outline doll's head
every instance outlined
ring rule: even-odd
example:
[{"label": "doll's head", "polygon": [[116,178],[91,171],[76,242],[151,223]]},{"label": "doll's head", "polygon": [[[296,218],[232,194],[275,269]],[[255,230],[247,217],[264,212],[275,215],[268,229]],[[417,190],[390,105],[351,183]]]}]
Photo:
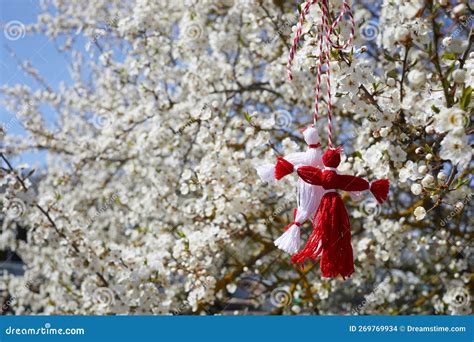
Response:
[{"label": "doll's head", "polygon": [[322,158],[322,159],[324,166],[329,167],[336,168],[339,166],[341,159],[340,154],[342,150],[341,146],[336,148],[329,148],[324,154]]},{"label": "doll's head", "polygon": [[315,146],[319,144],[319,137],[317,129],[313,126],[315,125],[310,125],[302,130],[305,142],[310,146]]}]

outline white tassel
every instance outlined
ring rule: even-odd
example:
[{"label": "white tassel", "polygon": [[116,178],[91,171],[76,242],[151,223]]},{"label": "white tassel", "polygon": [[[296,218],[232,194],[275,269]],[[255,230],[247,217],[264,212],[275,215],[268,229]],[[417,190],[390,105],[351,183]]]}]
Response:
[{"label": "white tassel", "polygon": [[309,145],[315,144],[319,143],[319,136],[317,131],[315,127],[314,126],[310,126],[304,130],[303,134],[305,142]]},{"label": "white tassel", "polygon": [[[324,193],[324,189],[320,186],[315,186],[307,183],[298,178],[297,187],[297,206],[295,222],[303,223],[308,220],[312,219],[316,212],[322,197]],[[284,158],[295,165],[295,169],[302,165],[308,165],[322,167],[322,152],[320,147],[309,147],[306,152],[293,153]],[[280,249],[290,254],[296,253],[300,247],[300,227],[294,224],[275,241],[275,245]],[[310,126],[303,133],[305,141],[308,145],[316,145],[319,141],[319,137],[317,131],[314,127]]]},{"label": "white tassel", "polygon": [[274,176],[275,170],[275,166],[272,164],[266,164],[256,167],[256,169],[257,173],[262,181],[266,182],[270,182],[275,180]]},{"label": "white tassel", "polygon": [[[319,206],[320,201],[325,191],[321,186],[316,186],[306,183],[302,180],[298,178],[297,187],[297,208],[295,218],[295,222],[302,223],[313,218]],[[303,133],[304,139],[307,144],[311,146],[304,152],[298,152],[292,153],[284,157],[288,161],[294,165],[296,170],[300,165],[308,165],[322,167],[322,152],[320,147],[316,146],[319,142],[318,132],[314,126],[309,126]],[[290,254],[295,254],[299,250],[301,241],[300,236],[300,226],[296,224],[292,224],[279,238],[274,241],[275,246],[284,251]],[[257,172],[261,179],[268,182],[274,179],[274,165],[268,164],[257,167]]]},{"label": "white tassel", "polygon": [[300,238],[300,227],[294,223],[289,229],[282,234],[279,238],[274,241],[275,246],[284,251],[290,254],[294,254],[299,250],[301,241]]},{"label": "white tassel", "polygon": [[291,153],[286,156],[284,156],[285,159],[294,165],[303,164],[305,164],[307,159],[307,155],[306,152],[293,152],[295,153]]}]

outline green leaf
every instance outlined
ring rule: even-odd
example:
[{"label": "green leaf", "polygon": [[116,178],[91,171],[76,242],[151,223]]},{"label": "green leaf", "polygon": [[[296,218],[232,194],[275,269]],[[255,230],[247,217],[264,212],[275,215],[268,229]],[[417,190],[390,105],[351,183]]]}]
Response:
[{"label": "green leaf", "polygon": [[387,53],[384,53],[385,60],[386,59],[389,61],[394,62],[397,60],[391,56]]},{"label": "green leaf", "polygon": [[463,93],[460,99],[460,105],[461,109],[466,110],[468,107],[470,103],[472,95],[472,90],[471,86],[469,86],[465,88]]},{"label": "green leaf", "polygon": [[251,122],[252,118],[248,112],[244,112],[243,114],[245,119],[247,122]]},{"label": "green leaf", "polygon": [[442,55],[442,59],[445,60],[455,60],[456,58],[456,54],[447,52],[446,52]]},{"label": "green leaf", "polygon": [[436,113],[438,114],[440,111],[440,109],[434,105],[432,105],[431,109]]},{"label": "green leaf", "polygon": [[149,230],[148,229],[147,227],[143,227],[139,226],[137,229],[138,232],[141,233],[145,233]]},{"label": "green leaf", "polygon": [[391,78],[397,79],[398,73],[396,69],[392,69],[392,70],[388,72],[387,76]]}]

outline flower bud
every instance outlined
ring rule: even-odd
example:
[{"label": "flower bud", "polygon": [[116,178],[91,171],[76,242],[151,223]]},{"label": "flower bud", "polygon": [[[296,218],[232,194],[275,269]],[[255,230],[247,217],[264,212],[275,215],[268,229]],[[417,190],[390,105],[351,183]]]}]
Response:
[{"label": "flower bud", "polygon": [[464,207],[464,206],[463,202],[460,202],[460,201],[455,204],[455,209],[459,211],[461,211]]},{"label": "flower bud", "polygon": [[418,221],[423,220],[426,215],[426,211],[424,207],[420,206],[414,210],[415,219]]},{"label": "flower bud", "polygon": [[417,183],[413,184],[412,184],[411,188],[411,192],[415,195],[420,195],[422,192],[422,186],[419,184],[415,184]]},{"label": "flower bud", "polygon": [[454,71],[452,75],[453,75],[453,79],[455,83],[464,83],[466,79],[466,70],[462,69],[458,69]]},{"label": "flower bud", "polygon": [[422,174],[426,174],[428,171],[428,167],[426,165],[422,165],[418,168],[418,172]]},{"label": "flower bud", "polygon": [[458,5],[454,7],[452,11],[455,16],[459,16],[465,12],[467,8],[466,4],[461,3],[461,4]]},{"label": "flower bud", "polygon": [[447,174],[442,171],[438,173],[437,178],[439,181],[444,182],[447,178],[448,177]]},{"label": "flower bud", "polygon": [[435,130],[433,125],[428,125],[427,127],[426,125],[425,132],[430,135],[433,134],[434,134]]},{"label": "flower bud", "polygon": [[442,41],[442,45],[445,47],[448,47],[452,42],[452,38],[451,36],[447,36],[449,37],[445,37]]},{"label": "flower bud", "polygon": [[426,81],[426,74],[420,70],[414,69],[409,72],[407,77],[410,84],[413,86],[417,87],[423,85]]},{"label": "flower bud", "polygon": [[410,38],[410,31],[405,27],[401,26],[397,28],[395,32],[395,38],[398,42],[402,43],[406,43]]},{"label": "flower bud", "polygon": [[421,182],[423,186],[425,188],[430,186],[434,184],[435,180],[433,176],[430,173],[423,178]]},{"label": "flower bud", "polygon": [[391,78],[388,78],[386,82],[387,86],[392,87],[394,87],[396,85],[396,81],[395,79],[390,77]]},{"label": "flower bud", "polygon": [[390,128],[386,127],[385,127],[381,129],[380,132],[380,136],[385,138],[386,137],[387,137],[390,131]]}]

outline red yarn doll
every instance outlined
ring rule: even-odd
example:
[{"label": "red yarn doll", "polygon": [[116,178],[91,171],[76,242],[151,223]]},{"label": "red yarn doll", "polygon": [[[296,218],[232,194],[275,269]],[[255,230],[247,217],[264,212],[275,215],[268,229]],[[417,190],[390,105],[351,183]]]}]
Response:
[{"label": "red yarn doll", "polygon": [[321,201],[313,221],[313,231],[303,249],[292,256],[292,262],[304,264],[306,258],[315,259],[321,254],[320,266],[323,277],[333,278],[341,275],[344,279],[350,276],[354,271],[353,253],[351,243],[351,234],[349,217],[341,197],[337,190],[354,191],[370,190],[380,204],[387,199],[389,188],[389,180],[383,179],[370,183],[361,178],[349,175],[339,175],[336,170],[340,162],[340,156],[341,148],[330,149],[324,153],[323,158],[324,170],[311,166],[301,166],[296,169],[300,178],[313,185],[322,186],[326,191]]}]

